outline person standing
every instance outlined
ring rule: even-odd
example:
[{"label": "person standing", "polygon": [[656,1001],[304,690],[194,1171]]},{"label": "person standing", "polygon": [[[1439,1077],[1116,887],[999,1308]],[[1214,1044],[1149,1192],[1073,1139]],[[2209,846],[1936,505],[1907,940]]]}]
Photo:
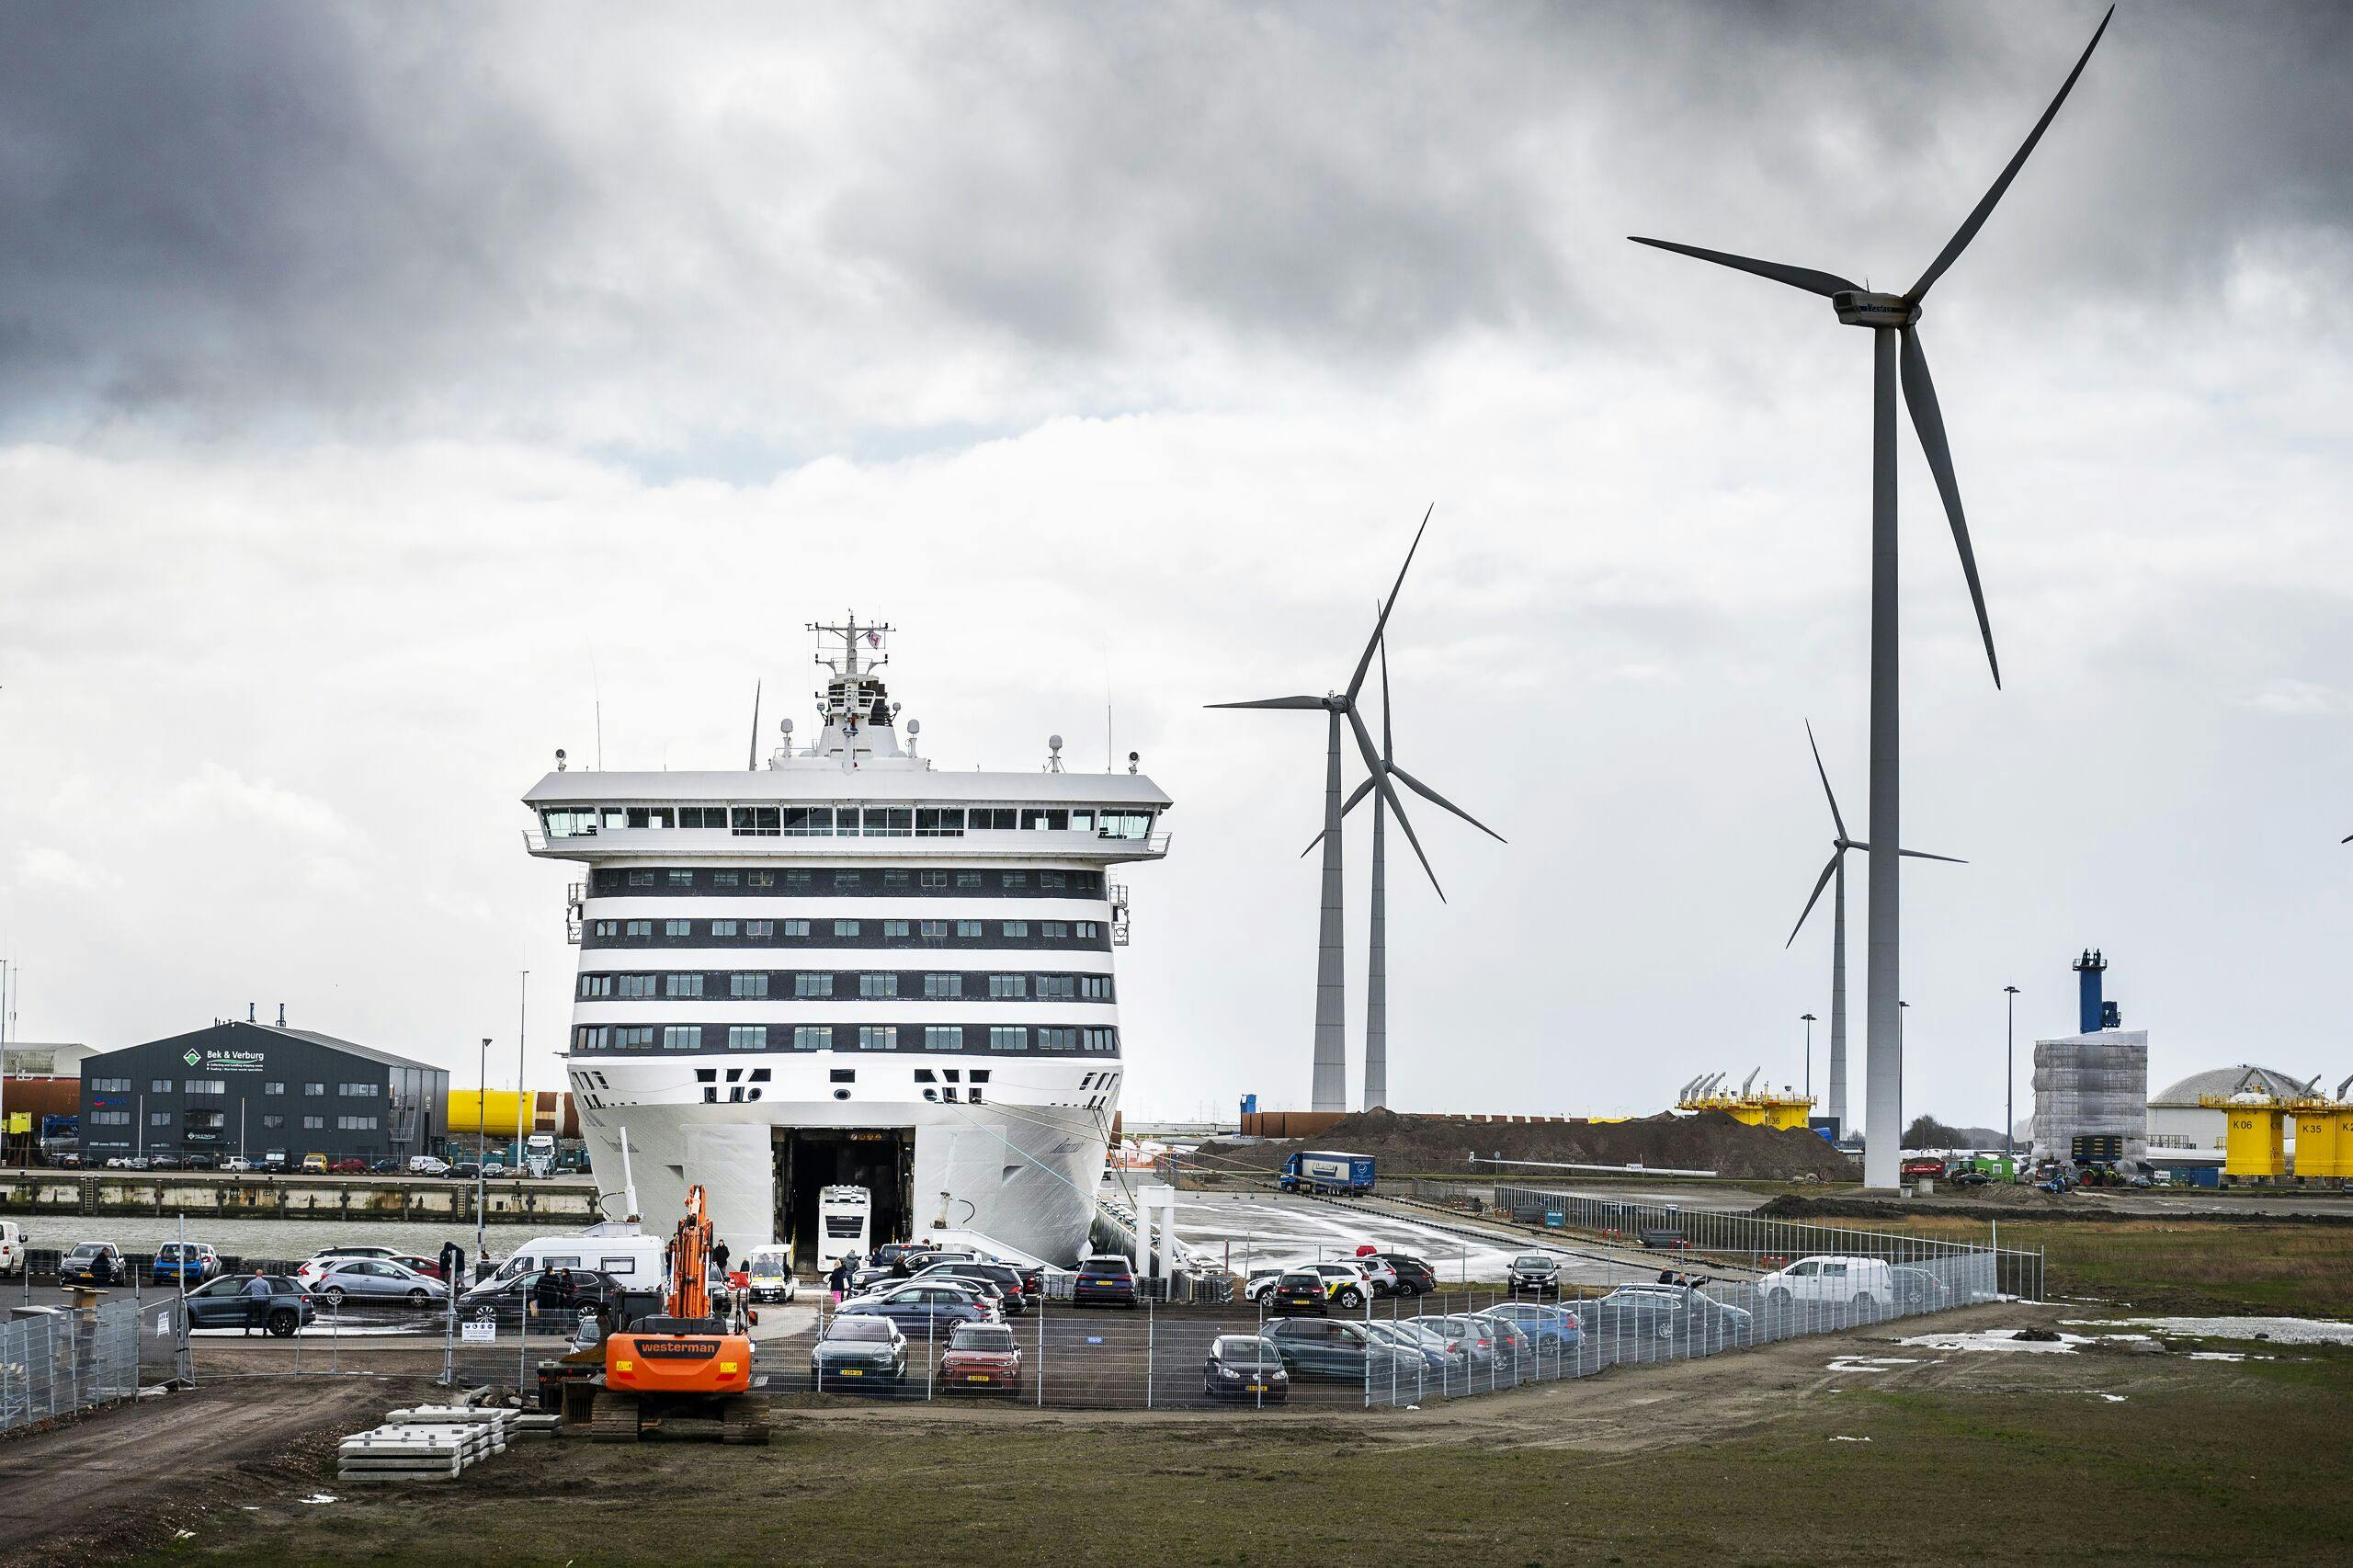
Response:
[{"label": "person standing", "polygon": [[718,1271],[724,1277],[728,1271],[731,1254],[727,1244],[722,1240],[715,1243],[711,1252],[712,1260]]},{"label": "person standing", "polygon": [[274,1291],[263,1269],[257,1265],[253,1275],[241,1290],[247,1301],[246,1321],[244,1334],[250,1335],[256,1326],[266,1326],[269,1302]]},{"label": "person standing", "polygon": [[827,1278],[827,1281],[833,1305],[838,1306],[843,1299],[844,1293],[848,1281],[848,1274],[846,1260],[838,1259]]}]

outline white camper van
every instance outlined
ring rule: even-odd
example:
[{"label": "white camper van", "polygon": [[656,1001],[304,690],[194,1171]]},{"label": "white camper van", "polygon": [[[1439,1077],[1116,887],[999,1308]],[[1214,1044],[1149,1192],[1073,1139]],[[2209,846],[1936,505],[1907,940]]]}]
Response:
[{"label": "white camper van", "polygon": [[552,1268],[585,1269],[612,1276],[626,1290],[657,1295],[665,1289],[665,1238],[642,1235],[599,1235],[577,1233],[536,1237],[518,1247],[496,1270],[494,1278],[502,1278]]}]

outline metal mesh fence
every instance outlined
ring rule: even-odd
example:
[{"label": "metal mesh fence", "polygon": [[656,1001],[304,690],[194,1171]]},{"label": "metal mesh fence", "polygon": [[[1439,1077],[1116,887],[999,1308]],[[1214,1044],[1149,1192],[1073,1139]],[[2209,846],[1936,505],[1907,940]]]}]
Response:
[{"label": "metal mesh fence", "polygon": [[57,1419],[99,1404],[134,1397],[140,1382],[140,1312],[134,1304],[124,1301],[85,1309],[54,1308],[30,1310],[0,1325],[0,1432],[11,1431]]}]

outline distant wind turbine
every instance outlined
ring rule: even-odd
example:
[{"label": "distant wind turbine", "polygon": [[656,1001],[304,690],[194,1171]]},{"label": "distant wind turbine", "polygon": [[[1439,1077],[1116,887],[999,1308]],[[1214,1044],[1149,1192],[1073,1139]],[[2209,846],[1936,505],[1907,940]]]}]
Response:
[{"label": "distant wind turbine", "polygon": [[[1851,1131],[1847,1121],[1846,891],[1843,862],[1848,850],[1870,851],[1870,844],[1849,839],[1809,722],[1806,726],[1810,745],[1834,822],[1835,834],[1831,854],[1784,946],[1791,946],[1827,884],[1835,882],[1828,1105],[1828,1115],[1838,1123],[1840,1138]],[[1966,864],[1955,858],[1902,849],[1903,856]]]},{"label": "distant wind turbine", "polygon": [[[2063,104],[2113,16],[2112,6],[2052,103],[1995,183],[1913,287],[1902,295],[1875,292],[1836,274],[1639,236],[1633,242],[1711,261],[1829,298],[1840,323],[1871,328],[1874,337],[1870,748],[1870,833],[1882,842],[1900,843],[1898,574],[1896,417],[1898,374],[1909,413],[1945,506],[1997,688],[2001,677],[1940,412],[1917,326],[1927,292],[1974,238]],[[1893,1189],[1898,1182],[1902,1131],[1899,856],[1882,856],[1870,860],[1868,949],[1866,1187]]]}]

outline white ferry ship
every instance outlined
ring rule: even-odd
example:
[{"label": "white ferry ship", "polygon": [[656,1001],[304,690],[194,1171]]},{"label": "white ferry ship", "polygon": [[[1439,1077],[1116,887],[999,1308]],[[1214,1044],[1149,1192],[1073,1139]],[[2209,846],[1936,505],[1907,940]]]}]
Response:
[{"label": "white ferry ship", "polygon": [[814,1265],[818,1193],[832,1186],[870,1187],[876,1243],[944,1229],[974,1232],[1044,1261],[1067,1263],[1085,1249],[1123,1072],[1113,953],[1127,941],[1128,901],[1111,869],[1166,854],[1160,819],[1172,802],[1147,776],[1063,771],[1057,755],[1039,772],[940,771],[916,751],[920,723],[904,726],[881,680],[890,627],[814,624],[826,680],[817,739],[797,746],[790,718],[766,766],[733,772],[607,772],[559,767],[529,790],[530,853],[589,868],[569,896],[572,936],[581,948],[566,1069],[607,1213],[623,1210],[623,1136],[641,1215],[674,1213],[690,1182],[704,1184],[716,1229],[738,1256],[774,1239]]}]

